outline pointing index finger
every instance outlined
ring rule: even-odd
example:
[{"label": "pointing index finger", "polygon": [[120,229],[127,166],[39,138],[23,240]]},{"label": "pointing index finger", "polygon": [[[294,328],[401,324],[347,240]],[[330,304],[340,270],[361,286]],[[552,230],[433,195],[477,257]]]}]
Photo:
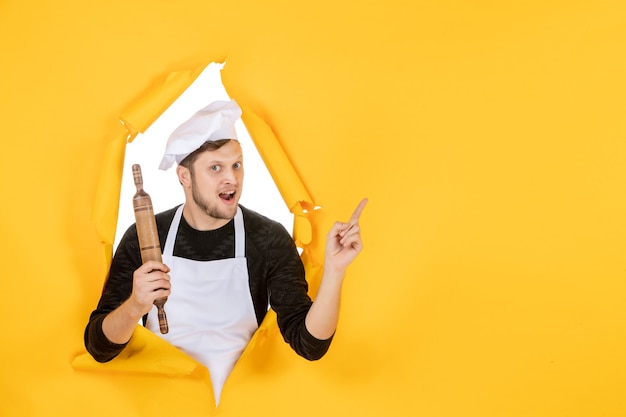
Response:
[{"label": "pointing index finger", "polygon": [[368,200],[367,198],[364,198],[359,204],[353,213],[349,221],[350,225],[353,225],[357,223],[366,204],[367,204]]}]

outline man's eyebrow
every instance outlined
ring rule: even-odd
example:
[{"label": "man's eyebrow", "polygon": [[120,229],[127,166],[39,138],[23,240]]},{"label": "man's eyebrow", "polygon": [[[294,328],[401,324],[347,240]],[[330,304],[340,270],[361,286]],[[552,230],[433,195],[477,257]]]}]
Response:
[{"label": "man's eyebrow", "polygon": [[[207,163],[212,164],[213,164],[217,163],[222,164],[228,161],[222,160],[212,160]],[[240,154],[238,157],[231,159],[236,162],[242,160],[243,158],[243,154]]]}]

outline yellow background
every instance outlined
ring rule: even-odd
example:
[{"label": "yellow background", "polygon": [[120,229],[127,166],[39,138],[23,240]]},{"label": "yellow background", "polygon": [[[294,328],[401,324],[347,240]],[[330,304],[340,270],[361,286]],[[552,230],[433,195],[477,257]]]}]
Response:
[{"label": "yellow background", "polygon": [[[208,1],[1,1],[0,6],[0,126],[2,134],[2,276],[0,372],[0,415],[179,416],[320,415],[397,416],[626,416],[625,256],[626,6],[622,1],[382,1],[378,2]],[[345,286],[339,331],[326,358],[310,364],[290,351],[269,319],[226,385],[220,407],[214,411],[205,372],[151,335],[139,331],[126,359],[99,366],[83,355],[82,331],[103,285],[114,228],[126,131],[118,119],[128,114],[130,129],[142,130],[148,122],[132,112],[136,105],[156,117],[171,91],[156,94],[172,74],[184,74],[172,92],[185,87],[200,68],[212,61],[227,63],[221,74],[228,93],[244,106],[244,120],[260,149],[278,149],[264,155],[287,201],[297,211],[310,203],[324,208],[300,218],[307,267],[313,287],[318,278],[321,244],[332,220],[346,218],[362,196],[371,198],[362,218],[365,250],[350,270]]]}]

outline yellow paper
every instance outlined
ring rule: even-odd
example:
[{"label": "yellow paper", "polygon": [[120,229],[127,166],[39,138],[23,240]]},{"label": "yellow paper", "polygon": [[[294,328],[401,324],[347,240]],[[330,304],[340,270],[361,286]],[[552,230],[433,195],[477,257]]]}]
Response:
[{"label": "yellow paper", "polygon": [[[4,0],[0,6],[0,122],[4,147],[1,225],[3,280],[0,415],[15,416],[344,416],[603,416],[624,417],[625,334],[626,174],[626,103],[626,4],[610,1],[487,2],[483,1],[289,2],[108,1],[97,5],[79,0],[35,1]],[[269,318],[225,385],[220,406],[214,410],[207,381],[185,366],[191,376],[84,370],[83,329],[100,296],[111,253],[125,141],[149,125],[208,62],[226,62],[222,78],[229,95],[245,107],[244,121],[290,208],[296,213],[296,231],[313,294],[320,276],[325,234],[335,220],[346,220],[363,196],[370,200],[361,220],[365,250],[350,268],[344,284],[340,325],[328,355],[310,363],[292,353]],[[171,358],[146,337],[147,351]],[[173,73],[171,88],[155,93]]]}]

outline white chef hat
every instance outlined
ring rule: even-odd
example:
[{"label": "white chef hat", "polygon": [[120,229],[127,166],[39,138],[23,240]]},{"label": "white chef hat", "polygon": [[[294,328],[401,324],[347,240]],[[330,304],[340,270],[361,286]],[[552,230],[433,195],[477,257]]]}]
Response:
[{"label": "white chef hat", "polygon": [[199,111],[173,131],[168,140],[163,158],[158,169],[167,170],[176,162],[178,165],[184,158],[197,149],[208,140],[231,139],[237,139],[235,127],[235,122],[241,115],[242,111],[238,105],[234,100],[228,101],[215,101]]}]

